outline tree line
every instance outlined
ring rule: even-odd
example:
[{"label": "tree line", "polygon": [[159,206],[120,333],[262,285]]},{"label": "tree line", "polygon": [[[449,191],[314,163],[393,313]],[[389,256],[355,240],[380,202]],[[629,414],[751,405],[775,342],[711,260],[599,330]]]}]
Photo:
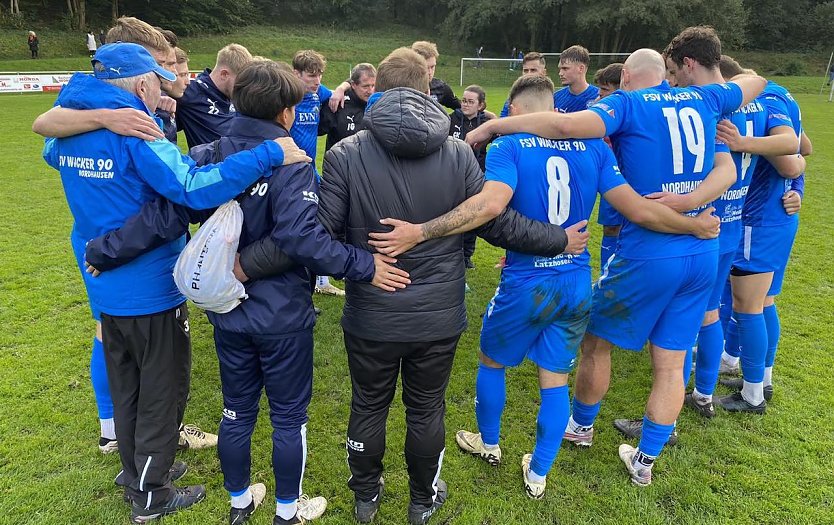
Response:
[{"label": "tree line", "polygon": [[729,48],[780,51],[798,51],[828,48],[834,36],[834,1],[810,0],[438,0],[430,3],[412,0],[306,0],[302,2],[283,2],[276,0],[181,0],[174,2],[155,0],[10,0],[0,6],[0,24],[13,27],[28,25],[56,27],[86,31],[107,28],[113,19],[123,15],[135,16],[183,35],[202,33],[221,33],[249,24],[294,24],[355,25],[359,32],[392,22],[418,26],[454,41],[485,48],[485,56],[504,56],[512,47],[550,51],[564,48],[576,42],[581,42],[594,52],[622,52],[645,46],[656,48],[663,45],[684,26],[706,23],[715,27]]}]

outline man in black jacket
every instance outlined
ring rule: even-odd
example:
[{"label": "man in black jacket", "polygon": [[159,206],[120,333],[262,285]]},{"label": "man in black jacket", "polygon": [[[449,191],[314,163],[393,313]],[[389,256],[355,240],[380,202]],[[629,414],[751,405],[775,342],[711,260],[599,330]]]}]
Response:
[{"label": "man in black jacket", "polygon": [[416,52],[426,60],[430,82],[430,97],[435,101],[448,108],[453,110],[460,109],[461,103],[454,93],[450,86],[443,80],[434,77],[439,53],[436,43],[425,41],[415,41],[410,48]]},{"label": "man in black jacket", "polygon": [[345,94],[344,105],[333,112],[328,103],[321,106],[319,127],[318,131],[319,135],[327,135],[326,151],[341,140],[356,133],[360,130],[368,99],[375,91],[376,70],[372,64],[366,63],[361,63],[353,67],[349,81],[350,87]]},{"label": "man in black jacket", "polygon": [[[409,522],[413,524],[424,524],[446,499],[446,485],[439,477],[445,442],[445,394],[458,340],[467,323],[464,295],[464,262],[461,235],[422,243],[398,260],[398,266],[410,274],[411,285],[392,294],[375,290],[361,282],[346,280],[347,295],[342,321],[353,392],[347,440],[348,460],[352,475],[348,483],[356,498],[356,519],[364,523],[372,520],[380,504],[382,464],[385,448],[385,423],[401,369],[407,428],[405,451],[410,480]],[[424,58],[408,48],[394,50],[378,67],[377,88],[386,92],[374,99],[365,114],[364,130],[338,143],[325,155],[318,217],[334,236],[358,247],[368,247],[368,233],[385,230],[379,219],[389,216],[406,216],[417,223],[448,211],[482,189],[483,176],[470,147],[448,136],[449,119],[441,107],[428,96],[430,76]],[[543,240],[545,225],[528,220],[524,227],[516,223],[510,234],[523,243],[531,234]],[[525,248],[559,254],[564,247],[531,244]],[[583,235],[570,250],[580,249],[587,237]]]}]

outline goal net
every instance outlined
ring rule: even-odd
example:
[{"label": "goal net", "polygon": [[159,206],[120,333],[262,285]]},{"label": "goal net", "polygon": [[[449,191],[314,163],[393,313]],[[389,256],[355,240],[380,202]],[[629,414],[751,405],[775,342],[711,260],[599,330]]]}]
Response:
[{"label": "goal net", "polygon": [[[492,87],[510,87],[517,77],[521,75],[521,60],[506,58],[474,58],[466,57],[461,59],[460,68],[460,86],[475,84]],[[591,53],[588,71],[589,82],[597,70],[615,62],[623,62],[631,53]],[[548,74],[558,86],[558,64],[560,53],[542,53],[547,60]]]}]

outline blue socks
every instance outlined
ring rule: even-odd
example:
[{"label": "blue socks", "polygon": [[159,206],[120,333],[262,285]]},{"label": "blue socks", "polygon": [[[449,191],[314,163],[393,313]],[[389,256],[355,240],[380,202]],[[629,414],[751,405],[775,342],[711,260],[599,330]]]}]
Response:
[{"label": "blue socks", "polygon": [[[491,368],[481,363],[478,370],[476,381],[476,395],[475,410],[478,427],[485,445],[497,445],[499,440],[501,417],[506,402],[505,373],[505,368]],[[544,399],[541,406],[544,407]]]},{"label": "blue socks", "polygon": [[731,316],[725,332],[725,343],[724,352],[730,356],[738,358],[740,356],[739,339],[739,332],[737,319]]},{"label": "blue socks", "polygon": [[541,402],[537,422],[536,444],[533,453],[530,467],[533,472],[540,476],[546,476],[557,456],[570,414],[570,403],[568,385],[540,390]]},{"label": "blue socks", "polygon": [[616,249],[618,240],[618,236],[603,236],[601,241],[600,252],[600,268],[603,269],[610,258],[614,253]]},{"label": "blue socks", "polygon": [[695,387],[699,394],[712,395],[714,391],[718,378],[718,372],[720,364],[724,341],[722,327],[720,320],[709,325],[701,327],[698,338],[698,342],[697,363],[695,375]]},{"label": "blue socks", "polygon": [[741,367],[744,380],[749,383],[761,383],[763,379],[768,342],[768,337],[764,314],[750,314],[734,312],[733,316],[738,324],[738,338],[741,349]]},{"label": "blue socks", "polygon": [[644,415],[642,433],[638,447],[639,451],[648,456],[655,457],[659,455],[675,428],[675,424],[663,425],[654,422]]},{"label": "blue socks", "polygon": [[113,419],[113,403],[109,389],[109,385],[103,347],[103,343],[94,337],[90,363],[90,373],[97,406],[99,419]]},{"label": "blue socks", "polygon": [[574,422],[581,427],[588,427],[593,426],[595,420],[600,410],[601,403],[590,405],[585,404],[579,401],[574,397],[572,405],[572,417]]},{"label": "blue socks", "polygon": [[728,325],[732,314],[732,307],[733,303],[731,281],[728,279],[725,285],[720,301],[719,314],[719,318],[722,325],[722,331],[726,334],[728,329]]},{"label": "blue socks", "polygon": [[773,367],[781,332],[780,320],[776,306],[775,304],[765,307],[763,312],[767,334],[767,350],[765,360],[765,367]]}]

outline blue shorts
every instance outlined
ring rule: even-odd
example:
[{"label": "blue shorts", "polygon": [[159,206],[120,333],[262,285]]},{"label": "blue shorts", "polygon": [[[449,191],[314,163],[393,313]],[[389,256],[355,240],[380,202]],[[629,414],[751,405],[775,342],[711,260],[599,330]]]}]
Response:
[{"label": "blue shorts", "polygon": [[647,260],[624,259],[617,254],[613,257],[593,289],[593,304],[588,332],[627,350],[641,350],[646,340],[663,349],[684,351],[693,347],[699,332],[717,273],[718,255],[717,250],[703,254]]},{"label": "blue shorts", "polygon": [[724,293],[725,289],[735,257],[735,252],[728,252],[719,255],[717,275],[707,307],[707,311],[718,310],[721,305],[721,300]]},{"label": "blue shorts", "polygon": [[[774,286],[777,290],[781,290],[781,284],[798,228],[798,222],[794,221],[783,225],[773,226],[744,226],[742,238],[733,265],[740,270],[752,273],[761,273],[774,272]],[[776,273],[779,273],[778,284]]]},{"label": "blue shorts", "polygon": [[519,282],[507,279],[504,274],[495,295],[489,303],[483,322],[480,343],[481,351],[491,359],[505,366],[519,366],[526,356],[539,367],[555,373],[568,373],[574,368],[580,344],[589,320],[591,297],[591,276],[589,270],[577,270],[541,278],[534,278]]},{"label": "blue shorts", "polygon": [[598,211],[598,216],[597,220],[598,224],[605,226],[620,226],[623,224],[624,218],[621,214],[608,203],[604,198],[600,198],[600,201]]}]

